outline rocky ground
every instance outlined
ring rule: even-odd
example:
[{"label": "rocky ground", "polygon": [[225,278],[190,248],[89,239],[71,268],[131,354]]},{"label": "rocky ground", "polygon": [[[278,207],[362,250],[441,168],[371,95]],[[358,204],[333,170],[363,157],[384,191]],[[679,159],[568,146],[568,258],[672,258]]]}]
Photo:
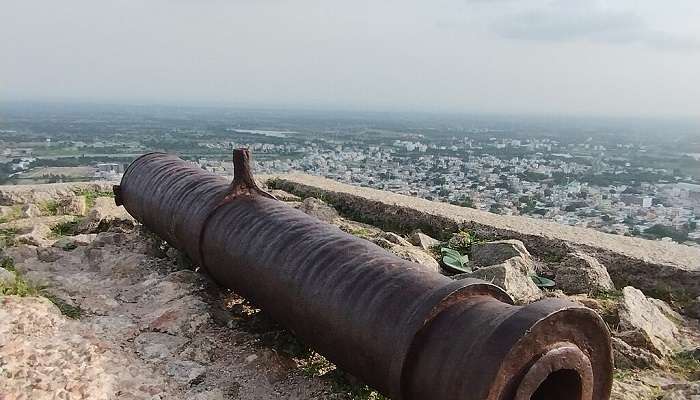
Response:
[{"label": "rocky ground", "polygon": [[[222,289],[192,267],[187,258],[134,222],[100,186],[77,189],[62,188],[60,192],[23,194],[9,191],[0,194],[0,263],[0,399],[358,399],[378,399],[382,397],[333,366],[234,293]],[[419,232],[392,233],[340,217],[334,209],[316,198],[301,199],[276,190],[278,198],[349,233],[371,241],[401,257],[455,278],[476,277],[492,281],[507,290],[521,304],[547,296],[567,296],[599,312],[613,331],[616,369],[613,399],[700,399],[700,308],[699,299],[652,299],[633,287],[615,288],[605,266],[577,248],[557,260],[538,260],[517,240],[483,242],[468,232],[456,232],[451,240],[443,244]],[[442,261],[443,246],[459,253],[458,269],[447,267]],[[531,275],[554,279],[555,288],[538,288]]]}]

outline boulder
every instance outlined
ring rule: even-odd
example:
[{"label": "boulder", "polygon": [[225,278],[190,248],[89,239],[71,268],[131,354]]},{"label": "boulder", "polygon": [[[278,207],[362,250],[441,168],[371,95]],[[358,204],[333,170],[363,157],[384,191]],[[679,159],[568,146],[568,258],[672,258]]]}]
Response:
[{"label": "boulder", "polygon": [[119,207],[114,203],[114,199],[107,197],[101,197],[96,199],[94,207],[88,212],[86,217],[80,221],[76,229],[76,233],[96,233],[108,230],[114,228],[131,229],[135,225],[135,221],[123,207]]},{"label": "boulder", "polygon": [[38,260],[49,263],[56,261],[64,256],[64,252],[57,248],[51,247],[40,247],[36,249],[36,251]]},{"label": "boulder", "polygon": [[410,242],[399,235],[395,233],[391,232],[385,232],[380,235],[380,237],[386,240],[391,243],[399,245],[408,247],[412,247],[412,244]]},{"label": "boulder", "polygon": [[18,207],[10,206],[0,206],[0,221],[8,221],[21,217],[21,211]]},{"label": "boulder", "polygon": [[423,249],[424,250],[428,251],[432,248],[440,244],[440,241],[437,240],[427,235],[426,235],[419,231],[414,231],[411,235],[409,239],[412,244]]},{"label": "boulder", "polygon": [[57,210],[58,214],[63,215],[73,215],[82,216],[87,213],[87,202],[85,196],[71,196],[60,199],[58,203]]},{"label": "boulder", "polygon": [[487,266],[500,264],[509,259],[515,257],[519,257],[530,265],[533,265],[532,269],[534,270],[534,266],[532,262],[532,257],[522,242],[518,240],[502,240],[490,242],[476,243],[471,244],[471,259],[479,266]]},{"label": "boulder", "polygon": [[660,367],[663,365],[663,360],[656,355],[644,349],[631,346],[631,345],[619,338],[613,336],[612,340],[613,354],[615,368],[622,369],[633,369],[635,368],[648,369]]},{"label": "boulder", "polygon": [[334,208],[328,204],[318,199],[311,197],[305,199],[301,205],[300,209],[305,213],[318,219],[324,222],[331,223],[336,220],[339,216],[338,212]]},{"label": "boulder", "polygon": [[558,288],[567,294],[596,293],[615,289],[614,285],[608,273],[607,269],[594,258],[588,255],[581,253],[572,253],[567,256],[558,267],[554,267],[555,280]]},{"label": "boulder", "polygon": [[274,190],[269,191],[274,197],[281,201],[288,202],[300,202],[301,198],[295,195],[279,189],[272,189]]},{"label": "boulder", "polygon": [[440,273],[440,266],[437,260],[429,254],[417,247],[411,245],[407,246],[403,246],[394,244],[390,244],[387,249],[394,254],[403,259],[409,261],[419,264],[423,266],[430,271]]},{"label": "boulder", "polygon": [[542,297],[542,291],[535,284],[530,277],[528,269],[530,264],[528,260],[524,260],[519,257],[512,257],[498,264],[480,268],[470,273],[460,274],[453,277],[453,279],[475,278],[490,282],[502,288],[517,301],[522,303],[534,301]]},{"label": "boulder", "polygon": [[21,211],[22,217],[27,218],[33,218],[42,216],[42,212],[39,207],[34,204],[28,204],[23,206]]},{"label": "boulder", "polygon": [[620,333],[616,335],[632,346],[644,348],[659,356],[666,356],[679,348],[678,336],[679,332],[677,327],[659,308],[655,303],[651,301],[638,289],[628,286],[622,290],[623,295],[620,302],[619,315],[620,320],[619,327]]}]

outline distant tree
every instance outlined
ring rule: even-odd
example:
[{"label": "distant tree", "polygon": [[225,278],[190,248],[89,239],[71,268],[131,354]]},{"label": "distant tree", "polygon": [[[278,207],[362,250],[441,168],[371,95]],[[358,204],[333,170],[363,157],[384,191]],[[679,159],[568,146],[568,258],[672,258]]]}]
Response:
[{"label": "distant tree", "polygon": [[680,230],[670,226],[660,225],[662,224],[657,224],[644,231],[644,236],[648,236],[654,238],[658,238],[669,237],[677,242],[685,242],[688,238],[688,232],[684,230]]}]

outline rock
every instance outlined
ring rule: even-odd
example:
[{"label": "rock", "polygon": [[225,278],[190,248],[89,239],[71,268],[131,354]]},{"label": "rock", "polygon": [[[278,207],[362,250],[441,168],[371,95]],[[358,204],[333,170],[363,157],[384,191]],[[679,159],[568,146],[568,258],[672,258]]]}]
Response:
[{"label": "rock", "polygon": [[700,400],[700,382],[693,382],[677,385],[666,392],[659,400]]},{"label": "rock", "polygon": [[169,302],[161,306],[156,306],[155,310],[146,315],[141,319],[148,330],[166,333],[173,335],[180,335],[192,337],[196,334],[200,327],[211,321],[207,308],[207,304],[194,295],[188,295]]},{"label": "rock", "polygon": [[98,197],[95,202],[95,206],[87,214],[85,218],[81,220],[76,229],[76,233],[98,233],[113,229],[131,230],[135,225],[135,221],[123,207],[119,207],[114,203],[114,199],[106,197]]},{"label": "rock", "polygon": [[[471,259],[479,266],[487,266],[499,264],[513,257],[519,257],[532,266],[532,257],[522,242],[518,240],[502,240],[490,242],[476,243],[471,244]],[[530,268],[534,271],[534,265]]]},{"label": "rock", "polygon": [[409,247],[413,245],[410,242],[399,235],[395,233],[391,232],[385,232],[380,235],[380,237],[390,242],[391,243],[403,246]]},{"label": "rock", "polygon": [[273,195],[276,198],[281,201],[288,202],[301,202],[301,198],[295,195],[279,189],[274,189],[268,192]]},{"label": "rock", "polygon": [[42,211],[34,204],[28,204],[23,206],[21,211],[22,215],[22,217],[27,218],[32,218],[39,217],[43,215]]},{"label": "rock", "polygon": [[124,233],[118,232],[99,232],[94,238],[92,242],[92,247],[103,247],[106,245],[118,245],[126,243],[128,241],[128,237]]},{"label": "rock", "polygon": [[201,381],[206,371],[205,367],[195,362],[182,360],[173,360],[166,365],[166,373],[179,383],[187,385]]},{"label": "rock", "polygon": [[683,311],[686,315],[692,318],[700,319],[700,296],[699,296],[684,308]]},{"label": "rock", "polygon": [[427,235],[426,235],[419,231],[414,231],[411,235],[409,239],[412,244],[423,249],[424,250],[428,251],[432,248],[440,244],[440,241],[437,240]]},{"label": "rock", "polygon": [[513,297],[513,299],[521,303],[534,301],[542,297],[542,293],[529,276],[527,270],[529,263],[519,257],[513,257],[499,264],[480,268],[473,272],[454,276],[453,279],[476,278],[490,282],[500,287]]},{"label": "rock", "polygon": [[41,261],[49,263],[54,262],[63,257],[64,253],[60,249],[52,247],[45,248],[43,247],[36,248],[37,258]]},{"label": "rock", "polygon": [[10,221],[15,219],[21,217],[21,209],[15,206],[0,206],[0,221]]},{"label": "rock", "polygon": [[60,199],[58,203],[57,210],[58,214],[65,215],[71,215],[82,216],[87,213],[87,202],[85,196],[71,196]]},{"label": "rock", "polygon": [[326,203],[318,199],[311,197],[304,199],[304,200],[300,209],[305,213],[318,219],[324,222],[331,223],[339,217],[338,213],[333,207]]},{"label": "rock", "polygon": [[558,267],[554,268],[555,279],[557,287],[567,294],[596,293],[615,289],[614,285],[608,273],[607,269],[594,258],[588,255],[581,253],[572,253],[567,256]]},{"label": "rock", "polygon": [[612,391],[610,400],[632,400],[655,399],[658,392],[658,388],[644,385],[635,380],[631,382],[623,381],[616,379],[613,382]]},{"label": "rock", "polygon": [[78,241],[73,237],[62,237],[54,242],[51,246],[67,251],[73,250],[80,246],[84,246],[88,244],[88,243]]},{"label": "rock", "polygon": [[0,285],[5,285],[9,286],[14,284],[16,279],[15,274],[11,271],[9,271],[4,268],[0,267]]},{"label": "rock", "polygon": [[633,346],[644,348],[659,356],[666,356],[680,347],[677,338],[679,332],[676,326],[663,312],[638,289],[628,286],[622,290],[623,296],[620,303],[619,313],[620,321],[619,328],[621,332],[618,336]]},{"label": "rock", "polygon": [[394,244],[390,244],[388,250],[402,259],[416,263],[426,267],[427,270],[439,273],[440,271],[440,265],[431,255],[420,249],[412,245],[404,246]]},{"label": "rock", "polygon": [[134,346],[136,351],[144,360],[156,362],[169,359],[183,348],[188,340],[179,336],[175,336],[163,333],[153,332],[143,332],[134,339]]},{"label": "rock", "polygon": [[647,369],[659,367],[663,366],[663,361],[656,355],[644,349],[633,347],[621,339],[613,336],[612,343],[615,368],[622,369],[632,369],[636,368]]},{"label": "rock", "polygon": [[[224,393],[221,389],[217,388],[209,390],[192,392],[187,394],[187,398],[193,400],[226,400]],[[231,398],[238,398],[237,396]]]}]

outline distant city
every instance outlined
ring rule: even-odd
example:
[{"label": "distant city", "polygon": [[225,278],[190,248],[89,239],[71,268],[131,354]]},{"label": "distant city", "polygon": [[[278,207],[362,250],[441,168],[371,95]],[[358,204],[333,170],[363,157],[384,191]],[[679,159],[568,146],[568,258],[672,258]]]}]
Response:
[{"label": "distant city", "polygon": [[125,166],[135,157],[149,151],[172,152],[212,172],[231,176],[230,151],[238,147],[250,147],[254,153],[257,174],[300,172],[327,177],[339,181],[469,207],[503,215],[521,215],[618,234],[673,241],[698,247],[700,239],[697,223],[700,212],[700,129],[691,123],[565,118],[413,115],[403,114],[253,110],[231,110],[216,108],[98,106],[62,106],[42,104],[7,104],[0,108],[0,184],[24,184],[92,180],[118,180]]}]

